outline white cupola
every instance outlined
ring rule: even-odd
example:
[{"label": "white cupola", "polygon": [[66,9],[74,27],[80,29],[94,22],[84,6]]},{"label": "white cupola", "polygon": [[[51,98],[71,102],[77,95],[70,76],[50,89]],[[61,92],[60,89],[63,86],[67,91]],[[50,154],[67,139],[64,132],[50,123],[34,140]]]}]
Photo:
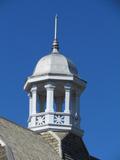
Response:
[{"label": "white cupola", "polygon": [[86,85],[86,81],[80,79],[77,69],[73,63],[70,60],[60,53],[59,49],[59,45],[57,39],[57,15],[55,18],[55,32],[53,44],[51,53],[41,58],[36,65],[32,75],[28,77],[28,78],[24,86],[24,88],[27,92],[29,97],[29,109],[28,128],[34,131],[41,132],[49,130],[56,131],[69,131],[69,130],[77,132],[81,132],[80,125],[80,96],[83,91],[84,90]]}]

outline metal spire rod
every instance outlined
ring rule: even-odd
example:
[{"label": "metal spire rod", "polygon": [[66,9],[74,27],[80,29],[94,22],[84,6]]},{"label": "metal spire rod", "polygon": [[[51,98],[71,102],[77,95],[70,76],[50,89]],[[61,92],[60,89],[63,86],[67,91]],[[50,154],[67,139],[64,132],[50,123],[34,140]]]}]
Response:
[{"label": "metal spire rod", "polygon": [[55,19],[55,23],[54,34],[54,38],[52,46],[52,53],[58,53],[59,48],[59,44],[57,39],[57,35],[58,23],[58,17],[56,13]]},{"label": "metal spire rod", "polygon": [[58,15],[56,13],[55,20],[55,27],[54,38],[56,41],[57,37],[57,33],[58,21]]}]

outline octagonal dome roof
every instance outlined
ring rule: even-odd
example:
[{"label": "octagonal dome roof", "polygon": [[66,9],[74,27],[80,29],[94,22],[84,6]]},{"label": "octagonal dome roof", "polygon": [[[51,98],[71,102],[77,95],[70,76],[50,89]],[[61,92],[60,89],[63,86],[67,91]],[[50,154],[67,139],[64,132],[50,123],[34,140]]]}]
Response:
[{"label": "octagonal dome roof", "polygon": [[57,15],[55,18],[55,25],[54,40],[52,46],[52,50],[51,54],[49,54],[45,56],[40,59],[35,67],[34,71],[32,75],[33,76],[40,76],[48,74],[51,75],[49,74],[60,75],[77,75],[78,77],[78,73],[77,69],[73,63],[67,58],[59,52],[59,45],[57,39]]},{"label": "octagonal dome roof", "polygon": [[51,54],[49,54],[45,56],[40,59],[35,67],[34,72],[33,70],[33,75],[31,76],[39,76],[48,74],[51,75],[49,74],[64,75],[78,75],[78,73],[77,69],[73,63],[63,55],[59,53],[60,52],[56,49],[54,49]]}]

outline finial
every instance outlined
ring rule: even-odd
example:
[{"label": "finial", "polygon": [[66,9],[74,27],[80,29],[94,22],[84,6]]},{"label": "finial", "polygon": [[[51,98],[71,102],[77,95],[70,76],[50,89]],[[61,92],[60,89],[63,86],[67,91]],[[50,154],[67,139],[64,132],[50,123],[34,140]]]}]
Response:
[{"label": "finial", "polygon": [[54,36],[54,40],[57,39],[57,31],[58,19],[58,15],[56,13],[55,20],[55,27]]},{"label": "finial", "polygon": [[53,47],[52,46],[53,52],[54,53],[58,52],[59,48],[59,45],[57,40],[57,36],[58,22],[58,15],[56,13],[55,20],[55,26],[54,30],[55,28],[54,33],[54,40],[52,45]]}]

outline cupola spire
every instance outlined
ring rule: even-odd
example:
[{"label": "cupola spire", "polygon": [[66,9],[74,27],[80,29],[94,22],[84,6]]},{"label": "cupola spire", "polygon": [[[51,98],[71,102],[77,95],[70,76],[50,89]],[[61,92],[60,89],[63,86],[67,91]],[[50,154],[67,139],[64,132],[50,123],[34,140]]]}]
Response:
[{"label": "cupola spire", "polygon": [[53,53],[57,53],[55,52],[59,53],[57,52],[59,49],[59,44],[57,39],[57,35],[58,25],[58,15],[56,13],[55,19],[55,23],[54,34],[54,38],[52,46],[53,52]]},{"label": "cupola spire", "polygon": [[57,39],[57,29],[58,21],[58,17],[56,13],[55,20],[55,28],[54,35],[54,39]]}]

